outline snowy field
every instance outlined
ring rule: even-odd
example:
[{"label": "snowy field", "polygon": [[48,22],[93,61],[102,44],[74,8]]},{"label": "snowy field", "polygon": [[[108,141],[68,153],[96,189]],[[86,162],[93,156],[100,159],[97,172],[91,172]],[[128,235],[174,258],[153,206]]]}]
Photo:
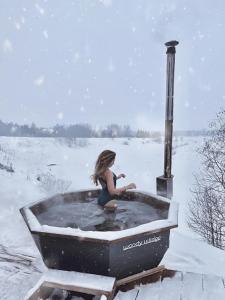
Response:
[{"label": "snowy field", "polygon": [[[14,173],[0,169],[1,190],[0,195],[1,202],[0,224],[1,228],[0,243],[0,278],[1,284],[0,299],[15,300],[22,300],[27,291],[36,283],[45,269],[38,251],[26,226],[19,212],[19,208],[29,203],[59,192],[72,191],[89,188],[96,188],[90,179],[98,155],[102,150],[109,149],[117,153],[116,160],[112,169],[116,174],[125,173],[127,178],[118,180],[118,187],[134,181],[139,189],[154,193],[156,192],[156,177],[163,174],[163,156],[164,150],[163,143],[156,140],[128,138],[78,139],[71,144],[63,139],[47,138],[30,138],[0,137],[0,163],[13,166]],[[202,143],[203,138],[182,137],[174,140],[172,174],[174,174],[174,200],[180,203],[179,218],[179,228],[172,231],[170,242],[170,247],[162,262],[169,268],[182,271],[216,275],[225,277],[225,252],[212,247],[201,241],[197,235],[190,231],[186,223],[187,207],[188,200],[192,197],[190,190],[194,181],[193,173],[198,171],[200,166],[199,159],[195,151],[196,147]],[[128,295],[118,298],[120,299],[129,299]]]}]

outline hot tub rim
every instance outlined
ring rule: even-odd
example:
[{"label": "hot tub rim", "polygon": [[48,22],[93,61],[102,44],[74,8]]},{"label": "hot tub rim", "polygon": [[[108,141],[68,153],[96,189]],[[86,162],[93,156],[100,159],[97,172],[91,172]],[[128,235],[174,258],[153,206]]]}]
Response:
[{"label": "hot tub rim", "polygon": [[[118,231],[86,231],[79,229],[76,233],[76,229],[69,227],[65,228],[53,226],[43,225],[40,224],[37,218],[32,211],[30,207],[46,200],[50,197],[45,197],[44,199],[31,203],[21,208],[20,211],[29,229],[32,234],[49,234],[57,236],[79,239],[81,240],[83,239],[95,241],[114,242],[122,240],[126,238],[130,238],[136,236],[140,234],[152,234],[160,232],[165,231],[178,227],[178,209],[179,205],[176,201],[144,191],[136,190],[136,192],[140,192],[155,198],[160,201],[163,201],[169,204],[168,213],[167,219],[157,220],[143,224],[130,228]],[[84,192],[100,190],[98,189],[83,190],[75,191],[77,192],[86,191]],[[157,223],[161,223],[161,227],[157,227]],[[150,229],[146,228],[146,226],[150,226]],[[62,194],[56,194],[57,195],[63,195],[68,193]],[[63,232],[59,233],[61,228]],[[131,232],[137,229],[137,232]],[[107,237],[110,233],[111,237]],[[33,221],[28,219],[33,218]],[[154,228],[155,223],[157,228]],[[98,234],[98,237],[94,235]],[[64,232],[66,230],[69,232]]]}]

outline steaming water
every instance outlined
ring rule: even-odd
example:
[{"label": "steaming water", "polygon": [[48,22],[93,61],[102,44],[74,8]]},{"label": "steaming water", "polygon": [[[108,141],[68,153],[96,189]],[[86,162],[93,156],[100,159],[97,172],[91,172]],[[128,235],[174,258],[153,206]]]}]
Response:
[{"label": "steaming water", "polygon": [[165,219],[167,216],[168,211],[153,207],[145,203],[137,201],[131,201],[117,200],[118,209],[114,212],[105,212],[97,203],[97,199],[92,199],[91,201],[85,202],[81,202],[65,203],[52,206],[45,211],[36,216],[42,225],[62,227],[66,227],[79,228],[83,230],[100,231],[117,231],[130,228],[156,220]]}]

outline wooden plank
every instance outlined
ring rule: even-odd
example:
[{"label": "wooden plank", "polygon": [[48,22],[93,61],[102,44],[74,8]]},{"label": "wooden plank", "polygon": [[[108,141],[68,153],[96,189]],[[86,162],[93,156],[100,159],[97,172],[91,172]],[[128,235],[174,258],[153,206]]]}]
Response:
[{"label": "wooden plank", "polygon": [[41,277],[33,288],[29,290],[25,296],[24,300],[35,300],[39,298],[43,298],[43,300],[45,296],[45,298],[49,295],[49,291],[53,289],[49,289],[45,292],[46,291],[41,292],[42,290],[44,276],[42,274],[42,277]]},{"label": "wooden plank", "polygon": [[135,274],[130,276],[117,281],[116,284],[117,287],[133,282],[137,280],[139,280],[143,278],[157,273],[161,273],[165,268],[164,264],[155,268]]},{"label": "wooden plank", "polygon": [[202,274],[199,274],[187,272],[183,272],[183,284],[182,295],[182,299],[201,299],[203,292],[203,287]]},{"label": "wooden plank", "polygon": [[160,294],[162,293],[161,288],[162,290],[161,281],[160,279],[159,281],[155,283],[142,286],[141,286],[138,294],[136,299],[134,300],[141,300],[145,299],[154,300],[159,300],[160,298]]},{"label": "wooden plank", "polygon": [[110,296],[114,292],[115,284],[115,278],[97,275],[92,274],[82,273],[72,271],[48,270],[44,277],[44,285],[48,287],[55,288],[65,289],[65,290],[101,296],[102,295]]},{"label": "wooden plank", "polygon": [[161,282],[161,289],[159,295],[159,299],[162,300],[178,300],[182,299],[181,296],[183,284],[183,276],[182,272],[176,272],[174,276],[172,278],[170,277],[164,277]]},{"label": "wooden plank", "polygon": [[119,291],[114,299],[115,300],[137,300],[138,294],[139,294],[139,290],[140,289],[136,288],[131,290],[127,292],[125,292]]},{"label": "wooden plank", "polygon": [[224,290],[224,287],[223,282],[221,277],[213,275],[208,275],[204,274],[203,277],[203,290],[207,292],[211,291],[215,291]]},{"label": "wooden plank", "polygon": [[225,277],[221,278],[224,288],[225,288],[225,278],[223,278]]},{"label": "wooden plank", "polygon": [[174,277],[177,271],[172,270],[168,269],[164,269],[162,275],[162,280],[166,277],[170,277],[170,278]]}]

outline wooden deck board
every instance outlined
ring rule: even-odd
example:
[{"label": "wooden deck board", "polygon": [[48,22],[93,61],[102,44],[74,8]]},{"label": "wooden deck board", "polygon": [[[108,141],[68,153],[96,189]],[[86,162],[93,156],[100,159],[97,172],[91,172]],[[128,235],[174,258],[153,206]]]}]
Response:
[{"label": "wooden deck board", "polygon": [[[115,297],[114,300],[197,300],[225,300],[225,283],[224,278],[212,275],[206,275],[187,272],[178,272],[177,270],[173,277],[164,277],[161,273],[161,279],[154,283],[142,284],[126,292],[120,290]],[[86,283],[82,282],[81,286],[78,286],[78,282],[81,279],[80,274],[71,273],[71,272],[59,274],[57,270],[57,274],[53,274],[50,272],[52,276],[44,276],[40,279],[39,284],[42,283],[49,288],[54,287],[81,292],[85,292],[95,295],[99,295],[104,294],[111,299],[112,296],[109,291],[114,288],[114,283],[110,283],[111,278],[105,278],[106,280],[105,288],[98,284],[94,286],[91,278]],[[29,299],[36,300],[38,295],[38,290]],[[94,283],[98,283],[101,278],[98,275]],[[52,277],[52,281],[48,279]],[[171,276],[174,274],[171,271]],[[86,278],[87,273],[84,277]]]},{"label": "wooden deck board", "polygon": [[115,298],[115,300],[137,300],[138,295],[139,291],[139,288],[136,288],[131,290],[127,292],[125,292],[119,291]]},{"label": "wooden deck board", "polygon": [[164,278],[162,281],[158,281],[154,283],[139,286],[134,290],[124,293],[118,293],[114,300],[194,300],[198,299],[205,300],[225,300],[225,283],[224,278],[212,275],[207,275],[199,274],[188,272],[176,272],[174,276],[170,278],[168,277]]},{"label": "wooden deck board", "polygon": [[201,299],[201,296],[203,292],[202,274],[187,273],[183,272],[183,285],[181,295],[182,299],[186,300],[190,299]]},{"label": "wooden deck board", "polygon": [[212,275],[203,275],[203,290],[206,291],[210,291],[214,290],[215,291],[224,290],[224,285],[221,277],[216,276]]}]

